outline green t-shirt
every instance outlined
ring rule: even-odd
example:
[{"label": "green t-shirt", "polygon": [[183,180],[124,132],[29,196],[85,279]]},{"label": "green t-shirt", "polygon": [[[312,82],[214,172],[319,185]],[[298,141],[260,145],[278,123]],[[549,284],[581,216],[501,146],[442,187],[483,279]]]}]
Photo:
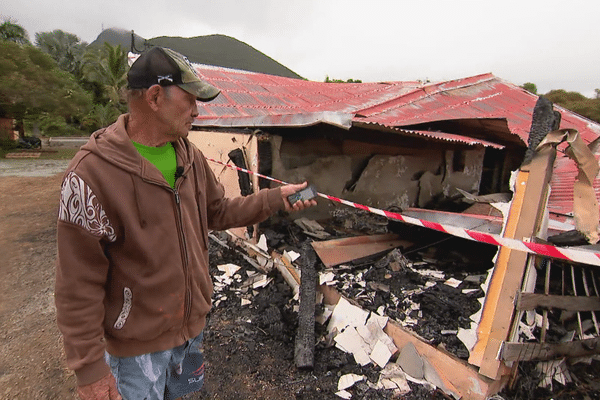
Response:
[{"label": "green t-shirt", "polygon": [[162,174],[171,187],[174,188],[175,184],[175,173],[177,165],[176,154],[172,144],[170,142],[160,147],[155,147],[147,146],[131,141],[141,155],[156,167]]}]

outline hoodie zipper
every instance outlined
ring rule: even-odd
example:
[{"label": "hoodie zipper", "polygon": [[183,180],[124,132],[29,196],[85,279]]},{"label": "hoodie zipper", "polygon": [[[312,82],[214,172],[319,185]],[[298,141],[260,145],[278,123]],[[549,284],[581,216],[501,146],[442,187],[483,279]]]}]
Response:
[{"label": "hoodie zipper", "polygon": [[189,320],[191,309],[191,297],[189,263],[185,234],[183,230],[183,221],[181,209],[181,199],[177,188],[173,189],[176,205],[177,220],[180,245],[183,266],[183,270],[185,279],[185,288],[184,311],[184,316],[182,324],[182,335],[185,341],[189,339],[185,333],[185,328]]}]

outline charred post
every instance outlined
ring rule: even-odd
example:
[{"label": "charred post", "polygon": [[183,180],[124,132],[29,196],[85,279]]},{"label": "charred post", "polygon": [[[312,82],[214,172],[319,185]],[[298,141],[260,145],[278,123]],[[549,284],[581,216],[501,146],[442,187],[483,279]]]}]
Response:
[{"label": "charred post", "polygon": [[316,255],[309,242],[305,242],[302,247],[300,262],[301,266],[300,304],[299,311],[299,322],[295,345],[295,364],[298,369],[312,369],[314,362],[315,330],[315,313],[316,293],[317,279],[315,265],[317,260]]}]

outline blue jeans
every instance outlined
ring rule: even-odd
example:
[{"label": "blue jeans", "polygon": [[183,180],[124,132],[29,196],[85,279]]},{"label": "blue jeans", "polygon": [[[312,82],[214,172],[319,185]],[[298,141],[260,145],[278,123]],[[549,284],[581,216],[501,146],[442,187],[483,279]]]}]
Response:
[{"label": "blue jeans", "polygon": [[179,346],[169,350],[129,357],[116,357],[106,353],[106,359],[117,382],[119,391],[124,400],[172,400],[197,391],[202,387],[204,380],[204,364],[202,352],[202,345],[203,333]]}]

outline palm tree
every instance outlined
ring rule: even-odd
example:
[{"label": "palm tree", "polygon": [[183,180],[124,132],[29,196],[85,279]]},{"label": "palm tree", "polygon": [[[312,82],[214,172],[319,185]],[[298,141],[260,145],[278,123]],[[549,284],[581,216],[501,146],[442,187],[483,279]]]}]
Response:
[{"label": "palm tree", "polygon": [[84,57],[84,66],[83,70],[85,79],[91,82],[96,82],[101,85],[109,102],[118,108],[123,108],[126,103],[125,89],[127,82],[127,53],[120,45],[112,46],[106,42],[100,51],[94,50],[89,50]]},{"label": "palm tree", "polygon": [[0,26],[0,40],[13,42],[22,45],[26,45],[31,44],[29,40],[27,31],[21,26],[16,23],[9,20],[5,20]]}]

